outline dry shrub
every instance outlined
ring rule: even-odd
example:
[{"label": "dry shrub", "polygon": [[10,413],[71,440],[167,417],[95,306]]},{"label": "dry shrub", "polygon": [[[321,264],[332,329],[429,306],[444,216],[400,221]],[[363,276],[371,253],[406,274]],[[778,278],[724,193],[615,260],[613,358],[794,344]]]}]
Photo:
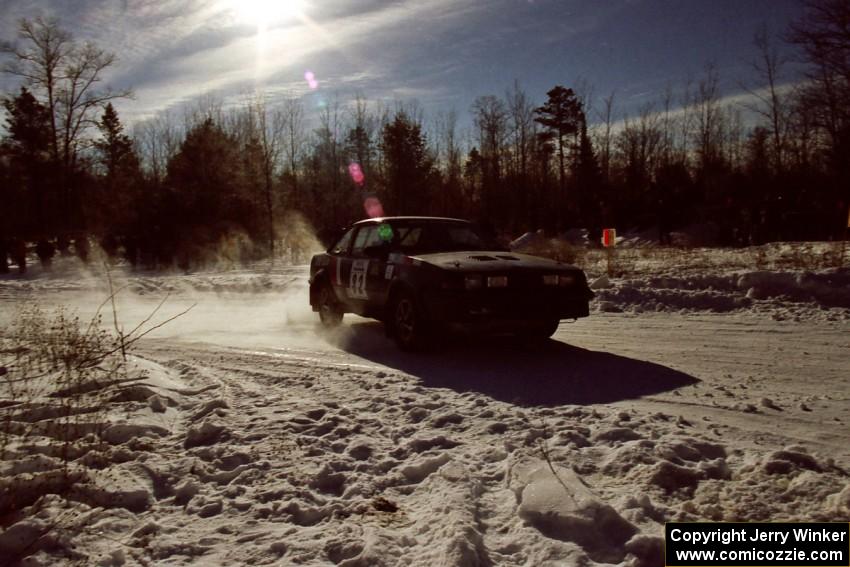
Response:
[{"label": "dry shrub", "polygon": [[585,247],[577,246],[559,240],[552,239],[533,244],[522,252],[537,256],[543,257],[570,264],[583,265],[588,251]]},{"label": "dry shrub", "polygon": [[109,413],[124,387],[145,377],[144,373],[133,369],[127,360],[128,350],[143,336],[182,315],[185,311],[160,323],[144,328],[162,305],[128,333],[120,326],[112,295],[100,306],[112,303],[112,329],[105,330],[99,308],[92,320],[85,321],[62,307],[48,313],[37,305],[19,309],[9,327],[0,333],[0,525],[4,530],[11,523],[37,516],[44,526],[27,541],[0,537],[0,556],[6,554],[13,563],[35,552],[42,541],[53,540],[48,534],[64,533],[75,520],[75,506],[56,506],[57,502],[74,500],[97,492],[92,467],[109,447],[103,435],[110,425]]},{"label": "dry shrub", "polygon": [[84,467],[75,463],[75,459],[102,445],[100,436],[107,423],[106,387],[127,379],[127,365],[120,348],[120,339],[101,328],[99,316],[85,323],[62,307],[49,314],[37,306],[19,309],[11,327],[0,340],[5,372],[0,378],[0,417],[0,466],[11,472],[36,451],[48,458],[50,470],[29,474],[11,475],[0,483],[0,517],[31,505],[43,495],[68,491],[84,476]]}]

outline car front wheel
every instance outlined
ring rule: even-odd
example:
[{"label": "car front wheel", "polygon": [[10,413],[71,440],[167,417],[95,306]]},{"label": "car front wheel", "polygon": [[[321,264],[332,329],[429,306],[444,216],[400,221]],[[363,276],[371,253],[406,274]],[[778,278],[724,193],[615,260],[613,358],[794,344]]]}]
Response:
[{"label": "car front wheel", "polygon": [[427,337],[426,323],[423,319],[421,312],[411,294],[404,292],[397,295],[391,305],[389,321],[392,326],[392,334],[395,341],[401,350],[418,350],[425,346]]}]

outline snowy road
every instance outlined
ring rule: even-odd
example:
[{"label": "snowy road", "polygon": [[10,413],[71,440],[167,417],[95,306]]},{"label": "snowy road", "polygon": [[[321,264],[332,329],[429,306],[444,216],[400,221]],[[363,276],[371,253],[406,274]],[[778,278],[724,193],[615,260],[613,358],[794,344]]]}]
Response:
[{"label": "snowy road", "polygon": [[[584,554],[596,562],[621,562],[629,551],[653,565],[658,539],[624,536],[601,544],[593,527],[578,528],[569,521],[552,526],[522,508],[526,487],[514,469],[541,467],[546,453],[565,479],[576,472],[598,501],[612,506],[638,534],[659,535],[663,519],[821,519],[841,516],[840,507],[827,498],[841,489],[850,460],[848,440],[850,345],[842,327],[759,320],[742,316],[604,315],[561,327],[554,340],[542,346],[520,348],[507,341],[452,345],[432,354],[414,355],[398,352],[378,324],[354,317],[336,334],[323,337],[311,323],[255,334],[253,347],[218,334],[212,342],[153,341],[143,353],[171,368],[221,383],[219,395],[231,409],[226,419],[233,438],[216,449],[222,454],[249,447],[268,460],[269,471],[284,480],[279,497],[287,506],[267,513],[292,528],[270,531],[255,540],[253,562],[268,559],[269,542],[285,540],[288,561],[310,563],[322,556],[337,564],[496,565],[539,565],[574,560]],[[240,496],[254,502],[270,489],[267,479]],[[790,463],[788,476],[765,473],[779,463]],[[220,550],[217,561],[235,560],[233,553]],[[790,491],[788,477],[801,479]],[[257,505],[245,516],[258,517]]]},{"label": "snowy road", "polygon": [[[103,454],[150,489],[145,506],[84,509],[90,520],[73,532],[76,548],[101,564],[316,565],[412,565],[431,566],[620,564],[658,566],[664,520],[846,520],[850,511],[850,382],[850,338],[844,321],[779,321],[752,313],[600,313],[560,328],[553,341],[523,348],[508,340],[453,344],[428,354],[403,354],[384,336],[381,324],[349,315],[339,331],[322,333],[306,303],[303,275],[295,272],[258,284],[190,277],[191,293],[180,278],[136,278],[129,283],[132,296],[119,298],[119,315],[128,327],[146,316],[165,290],[174,292],[163,317],[196,303],[194,310],[146,338],[135,351],[151,369],[147,384],[169,402],[165,413],[152,413],[143,399],[126,414],[128,422],[149,424],[167,433],[137,437]],[[86,285],[61,280],[0,289],[4,314],[30,296],[91,311]]]}]

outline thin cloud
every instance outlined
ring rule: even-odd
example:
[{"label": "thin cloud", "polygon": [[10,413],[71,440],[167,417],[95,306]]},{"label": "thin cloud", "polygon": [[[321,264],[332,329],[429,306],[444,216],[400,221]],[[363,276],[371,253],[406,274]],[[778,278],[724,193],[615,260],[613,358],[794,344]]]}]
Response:
[{"label": "thin cloud", "polygon": [[[743,81],[734,65],[751,58],[751,22],[773,18],[776,30],[798,10],[793,0],[755,0],[742,4],[725,0],[688,6],[662,1],[589,3],[583,0],[305,0],[305,20],[271,23],[259,42],[254,29],[227,10],[234,0],[74,0],[5,0],[0,7],[0,38],[12,38],[17,20],[40,12],[55,16],[80,39],[91,39],[120,58],[104,79],[117,88],[133,87],[137,99],[119,104],[123,120],[130,121],[214,92],[224,98],[253,88],[267,92],[311,92],[303,75],[311,70],[320,84],[318,92],[353,90],[375,100],[411,96],[428,105],[466,109],[477,95],[502,92],[516,77],[532,98],[541,98],[555,83],[573,87],[576,77],[584,77],[599,94],[617,89],[631,113],[662,91],[666,83],[678,84],[713,57],[724,80]],[[0,77],[0,87],[8,92],[11,79]]]},{"label": "thin cloud", "polygon": [[[740,111],[745,123],[755,125],[761,118],[758,108],[766,110],[763,102],[769,95],[768,86],[750,91],[739,91],[719,96],[716,102],[717,106],[722,109],[731,109]],[[665,116],[671,120],[680,120],[689,109],[680,102],[674,101],[669,111],[663,111],[659,93],[655,93],[655,101],[644,102],[643,108],[649,109],[647,117],[651,122],[663,119]],[[614,134],[621,132],[624,128],[627,121],[633,124],[637,123],[641,118],[641,110],[633,112],[617,112],[618,118],[611,123],[611,129]],[[788,96],[806,83],[804,81],[786,83],[777,86],[777,92],[779,96]],[[599,128],[604,126],[599,116],[592,116],[590,127]]]},{"label": "thin cloud", "polygon": [[[310,21],[275,27],[267,31],[261,38],[253,34],[246,35],[243,28],[231,33],[221,29],[196,31],[194,37],[184,38],[157,54],[157,61],[148,61],[123,73],[126,78],[134,71],[143,79],[142,86],[136,88],[139,100],[143,100],[154,91],[166,89],[172,94],[166,98],[160,97],[159,103],[170,106],[196,94],[244,89],[247,84],[267,89],[279,82],[295,84],[308,68],[315,70],[321,85],[332,88],[349,87],[368,89],[370,84],[392,91],[407,81],[409,76],[393,75],[393,68],[400,65],[399,56],[393,53],[383,57],[376,53],[404,33],[406,28],[434,14],[440,14],[440,19],[451,13],[456,4],[453,0],[439,0],[425,3],[416,2],[394,3],[380,10],[373,10],[327,22]],[[415,76],[417,69],[410,68],[407,72]]]}]

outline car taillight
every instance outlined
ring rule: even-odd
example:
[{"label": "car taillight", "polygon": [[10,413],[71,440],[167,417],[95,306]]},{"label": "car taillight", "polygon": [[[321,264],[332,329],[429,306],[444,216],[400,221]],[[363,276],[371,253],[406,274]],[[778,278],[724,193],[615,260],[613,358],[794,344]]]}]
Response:
[{"label": "car taillight", "polygon": [[483,278],[479,275],[475,275],[471,276],[465,276],[465,289],[470,290],[479,289],[483,287]]},{"label": "car taillight", "polygon": [[552,274],[548,275],[543,275],[543,281],[544,285],[551,286],[570,286],[574,284],[576,280],[574,275],[570,274]]}]

